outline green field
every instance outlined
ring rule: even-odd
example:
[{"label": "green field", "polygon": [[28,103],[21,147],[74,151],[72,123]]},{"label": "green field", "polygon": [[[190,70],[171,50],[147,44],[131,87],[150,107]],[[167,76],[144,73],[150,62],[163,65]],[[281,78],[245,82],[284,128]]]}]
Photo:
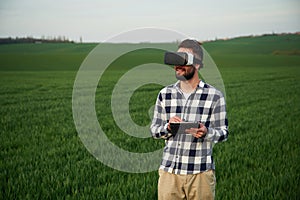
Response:
[{"label": "green field", "polygon": [[[0,153],[1,160],[0,169],[0,184],[1,190],[0,199],[142,199],[149,200],[156,199],[158,175],[157,171],[146,173],[124,173],[106,166],[94,158],[88,151],[80,140],[74,124],[72,110],[72,93],[76,74],[83,60],[97,44],[12,44],[10,45],[0,45],[0,110],[1,114],[0,129],[1,138]],[[245,199],[298,199],[300,195],[299,185],[300,181],[300,123],[300,35],[271,36],[237,38],[232,40],[208,42],[203,44],[216,63],[222,75],[225,86],[230,135],[227,142],[214,146],[214,158],[216,162],[216,175],[217,179],[216,198],[220,200]],[[158,52],[133,52],[113,63],[99,83],[96,94],[96,107],[98,120],[111,141],[123,149],[134,152],[149,152],[163,147],[164,142],[160,140],[135,138],[127,135],[115,125],[111,111],[110,100],[112,89],[122,75],[132,67],[141,63],[160,60],[161,56]],[[144,125],[149,123],[148,109],[154,104],[160,85],[148,84],[136,90],[130,101],[130,114],[137,124]],[[134,64],[130,58],[139,57]]]}]

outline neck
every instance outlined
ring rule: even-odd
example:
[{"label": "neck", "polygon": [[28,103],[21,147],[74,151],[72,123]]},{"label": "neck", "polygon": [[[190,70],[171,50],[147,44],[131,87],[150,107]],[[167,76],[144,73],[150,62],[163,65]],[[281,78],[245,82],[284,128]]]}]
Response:
[{"label": "neck", "polygon": [[190,93],[194,91],[197,87],[200,81],[201,80],[197,77],[193,77],[192,79],[184,81],[180,81],[180,87],[183,92]]}]

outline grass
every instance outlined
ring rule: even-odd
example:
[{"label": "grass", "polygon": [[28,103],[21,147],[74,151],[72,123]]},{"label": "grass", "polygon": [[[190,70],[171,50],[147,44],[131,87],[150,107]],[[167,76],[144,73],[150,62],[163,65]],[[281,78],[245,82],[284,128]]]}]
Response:
[{"label": "grass", "polygon": [[[0,109],[1,113],[0,124],[1,143],[0,150],[0,199],[149,199],[156,199],[158,175],[156,171],[138,174],[121,172],[108,167],[95,159],[86,149],[77,134],[72,117],[72,91],[77,69],[84,58],[96,44],[18,44],[18,45],[0,45]],[[300,105],[300,55],[274,54],[275,51],[284,52],[299,50],[300,37],[295,35],[285,35],[237,39],[204,43],[205,47],[217,63],[225,84],[230,131],[229,141],[215,145],[214,151],[217,181],[216,199],[297,199],[299,195],[300,169],[299,165],[300,145],[299,133]],[[153,55],[147,58],[142,52],[132,52],[131,54],[119,59],[113,64],[100,81],[104,87],[98,87],[96,94],[96,109],[99,122],[109,134],[110,140],[120,147],[132,152],[148,152],[160,148],[165,144],[159,140],[134,138],[125,134],[116,125],[111,115],[110,102],[111,90],[121,76],[133,66],[153,59],[157,61],[162,58],[158,55]],[[162,87],[155,84],[148,84],[135,91],[130,100],[130,114],[137,124],[144,125],[149,123],[148,110],[154,102],[158,91]],[[142,58],[135,63],[129,61],[136,53]],[[128,63],[127,67],[120,68],[120,63]]]}]

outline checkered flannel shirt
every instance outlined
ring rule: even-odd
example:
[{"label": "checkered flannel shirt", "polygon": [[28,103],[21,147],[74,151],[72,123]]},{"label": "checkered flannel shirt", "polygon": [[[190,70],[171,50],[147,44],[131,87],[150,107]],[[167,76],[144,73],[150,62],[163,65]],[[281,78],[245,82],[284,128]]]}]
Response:
[{"label": "checkered flannel shirt", "polygon": [[[226,111],[225,100],[222,93],[208,84],[200,81],[197,87],[187,100],[185,105],[182,105],[182,101],[185,98],[179,86],[179,81],[173,85],[168,86],[162,89],[158,95],[154,111],[154,117],[150,129],[151,133],[154,138],[161,138],[165,139],[165,145],[163,153],[163,157],[160,168],[168,172],[178,174],[195,174],[212,169],[215,169],[213,158],[213,146],[215,143],[227,140],[228,134],[228,123],[226,115]],[[166,130],[169,119],[174,116],[178,116],[185,121],[196,122],[201,122],[207,127],[208,131],[204,138],[196,138],[189,134],[185,134],[178,133],[174,136]]]}]

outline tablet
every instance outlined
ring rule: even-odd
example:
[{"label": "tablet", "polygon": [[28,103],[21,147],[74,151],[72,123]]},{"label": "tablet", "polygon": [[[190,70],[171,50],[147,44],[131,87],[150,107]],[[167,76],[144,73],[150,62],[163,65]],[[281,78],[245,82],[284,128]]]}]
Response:
[{"label": "tablet", "polygon": [[170,123],[170,126],[172,135],[174,135],[178,133],[179,134],[184,134],[186,129],[195,128],[199,128],[199,123],[197,122],[178,122],[176,123]]}]

